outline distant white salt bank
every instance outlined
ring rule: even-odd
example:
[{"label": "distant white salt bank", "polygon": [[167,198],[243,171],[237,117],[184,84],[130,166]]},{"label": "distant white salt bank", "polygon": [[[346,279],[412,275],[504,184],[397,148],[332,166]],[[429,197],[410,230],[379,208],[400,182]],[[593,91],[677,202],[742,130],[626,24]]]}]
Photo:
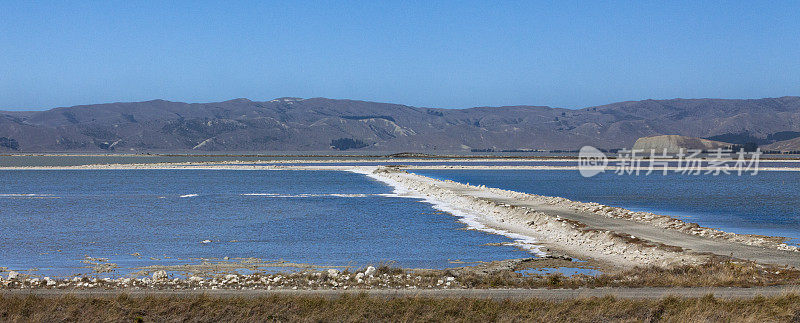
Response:
[{"label": "distant white salt bank", "polygon": [[383,194],[363,194],[359,193],[355,194],[330,193],[320,194],[287,194],[265,193],[246,193],[240,195],[245,196],[259,196],[264,197],[287,198],[293,198],[316,197],[357,197],[378,196],[385,195]]},{"label": "distant white salt bank", "polygon": [[50,194],[17,194],[14,193],[10,194],[0,194],[0,198],[22,199],[32,199],[51,198],[51,199],[59,197],[57,197]]}]

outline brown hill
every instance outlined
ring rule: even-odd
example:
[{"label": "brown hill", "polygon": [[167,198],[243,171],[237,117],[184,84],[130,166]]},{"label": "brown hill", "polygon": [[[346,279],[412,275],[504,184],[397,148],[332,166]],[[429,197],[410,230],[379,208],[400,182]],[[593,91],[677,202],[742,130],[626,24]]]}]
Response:
[{"label": "brown hill", "polygon": [[656,136],[639,138],[633,145],[633,149],[643,150],[647,152],[653,150],[660,153],[666,149],[667,153],[678,153],[681,149],[688,150],[701,150],[705,151],[710,150],[714,150],[720,148],[726,149],[732,147],[733,145],[728,143],[704,139],[677,135],[662,135],[660,136]]},{"label": "brown hill", "polygon": [[772,151],[780,151],[787,152],[791,151],[793,152],[800,151],[800,137],[792,139],[781,141],[761,147],[761,149],[767,151],[767,150]]},{"label": "brown hill", "polygon": [[714,136],[728,136],[738,141],[763,140],[760,145],[800,135],[800,97],[784,97],[753,100],[685,99],[632,101],[575,110],[537,106],[482,107],[466,109],[442,109],[350,100],[283,98],[261,102],[239,99],[213,103],[187,103],[158,100],[142,102],[86,105],[31,112],[0,112],[0,151],[108,151],[125,152],[158,151],[314,151],[337,149],[356,149],[395,152],[441,152],[477,149],[511,150],[520,149],[577,149],[585,144],[608,149],[630,147],[638,138],[667,134],[715,139],[735,143]]}]

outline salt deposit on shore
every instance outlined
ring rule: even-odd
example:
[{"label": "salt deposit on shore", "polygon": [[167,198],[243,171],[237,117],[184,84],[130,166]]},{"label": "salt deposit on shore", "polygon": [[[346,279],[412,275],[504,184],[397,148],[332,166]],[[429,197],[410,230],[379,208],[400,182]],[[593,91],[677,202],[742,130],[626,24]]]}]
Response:
[{"label": "salt deposit on shore", "polygon": [[397,195],[413,197],[423,196],[430,202],[460,210],[459,214],[469,214],[468,223],[478,223],[477,229],[488,228],[497,230],[499,234],[510,233],[527,237],[528,241],[535,242],[580,258],[590,258],[603,261],[613,266],[626,267],[641,265],[667,266],[673,264],[701,263],[707,260],[704,256],[692,256],[656,246],[647,246],[631,244],[610,232],[590,231],[583,231],[580,223],[576,223],[540,212],[527,209],[516,208],[471,196],[458,194],[453,190],[443,188],[436,184],[440,181],[418,175],[394,171],[384,168],[360,168],[355,171],[366,175],[394,187]]},{"label": "salt deposit on shore", "polygon": [[[593,203],[582,203],[556,197],[547,197],[492,188],[474,186],[448,181],[441,181],[389,168],[361,167],[352,171],[364,174],[394,187],[398,196],[420,197],[437,206],[464,218],[466,222],[475,228],[511,236],[516,239],[528,242],[532,245],[538,243],[580,258],[588,258],[603,261],[613,266],[626,267],[642,265],[669,266],[683,264],[698,264],[708,260],[709,255],[688,252],[679,247],[649,242],[625,233],[606,230],[589,229],[582,223],[566,219],[527,207],[510,205],[495,200],[502,199],[533,202],[563,211],[579,211],[591,213],[601,217],[624,219],[647,224],[663,230],[674,230],[682,233],[740,244],[789,251],[799,251],[798,247],[786,245],[778,238],[728,233],[681,221],[670,217],[644,212],[634,212]],[[461,194],[465,191],[479,192],[475,194]]]}]

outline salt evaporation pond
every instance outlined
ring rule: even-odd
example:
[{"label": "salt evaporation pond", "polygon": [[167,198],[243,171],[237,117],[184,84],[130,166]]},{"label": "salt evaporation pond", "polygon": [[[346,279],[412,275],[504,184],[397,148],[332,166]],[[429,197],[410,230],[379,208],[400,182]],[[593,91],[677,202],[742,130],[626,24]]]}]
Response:
[{"label": "salt evaporation pond", "polygon": [[465,265],[457,262],[486,261],[530,257],[529,253],[512,246],[499,244],[512,242],[509,238],[472,230],[464,230],[465,226],[454,216],[436,211],[428,204],[412,199],[387,196],[393,189],[360,174],[330,171],[142,170],[22,170],[16,171],[0,171],[0,225],[3,229],[3,237],[0,241],[0,266],[37,275],[66,276],[91,272],[82,261],[87,257],[105,258],[121,267],[106,276],[123,275],[135,267],[192,263],[198,258],[255,258],[332,266],[336,265],[365,266],[393,260],[399,266],[413,268],[447,268]]}]

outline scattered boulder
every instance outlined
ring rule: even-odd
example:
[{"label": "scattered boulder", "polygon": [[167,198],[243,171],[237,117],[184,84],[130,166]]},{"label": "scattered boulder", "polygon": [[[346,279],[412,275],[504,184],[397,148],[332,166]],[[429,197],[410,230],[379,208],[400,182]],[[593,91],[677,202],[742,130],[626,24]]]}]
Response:
[{"label": "scattered boulder", "polygon": [[162,270],[160,270],[153,273],[152,278],[154,282],[159,281],[163,281],[168,279],[168,275],[166,271]]},{"label": "scattered boulder", "polygon": [[374,275],[377,271],[378,270],[374,267],[372,266],[368,266],[364,273],[366,276],[370,276],[370,277]]},{"label": "scattered boulder", "polygon": [[339,270],[333,269],[328,269],[327,272],[328,276],[332,278],[337,278],[339,275]]}]

